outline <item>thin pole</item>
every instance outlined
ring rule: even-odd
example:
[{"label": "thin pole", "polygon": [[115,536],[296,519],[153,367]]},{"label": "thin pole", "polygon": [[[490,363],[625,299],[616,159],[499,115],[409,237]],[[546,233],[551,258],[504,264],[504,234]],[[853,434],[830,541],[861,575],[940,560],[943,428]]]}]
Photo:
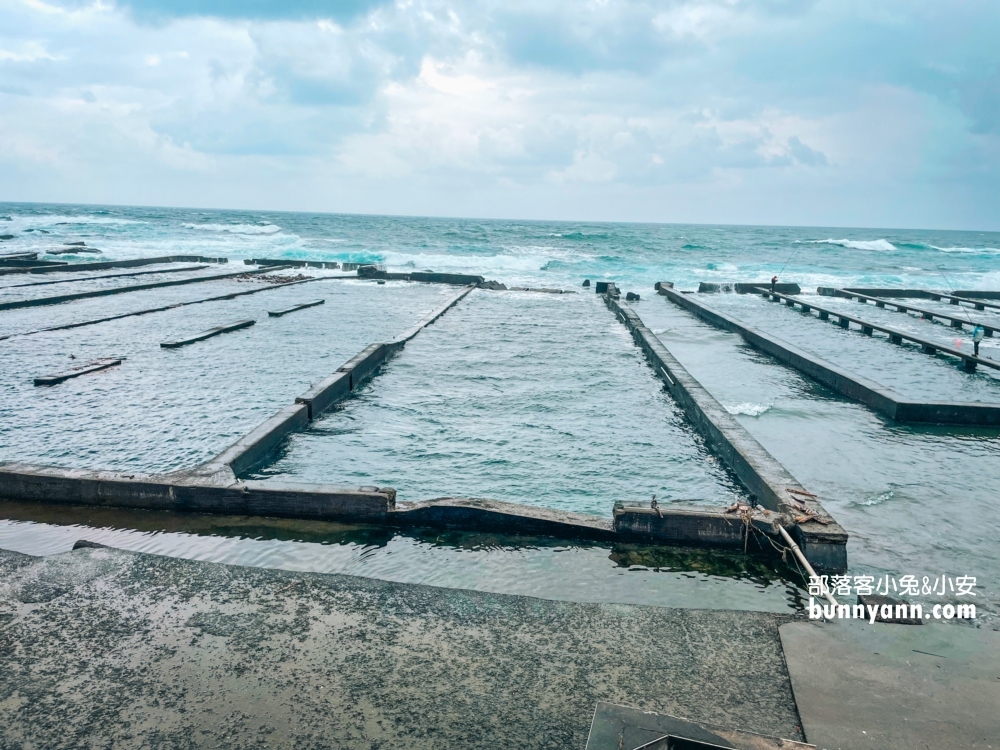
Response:
[{"label": "thin pole", "polygon": [[[791,537],[783,526],[778,525],[778,529],[792,551],[812,578],[818,580],[819,578],[812,567],[798,546]],[[839,604],[827,588],[821,585],[824,594],[828,601],[836,607]]]}]

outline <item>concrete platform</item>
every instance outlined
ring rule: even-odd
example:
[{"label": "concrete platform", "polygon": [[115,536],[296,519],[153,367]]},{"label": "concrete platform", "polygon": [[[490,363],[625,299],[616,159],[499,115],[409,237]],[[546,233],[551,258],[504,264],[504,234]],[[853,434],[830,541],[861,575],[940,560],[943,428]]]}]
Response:
[{"label": "concrete platform", "polygon": [[104,370],[121,364],[123,360],[120,358],[107,358],[109,359],[98,360],[61,373],[48,376],[42,376],[34,378],[34,386],[52,386],[83,375]]},{"label": "concrete platform", "polygon": [[807,741],[825,750],[936,750],[940,748],[975,750],[1000,747],[1000,633],[988,625],[978,629],[957,625],[935,624],[918,626],[853,621],[832,623],[790,623],[780,628],[781,641]]},{"label": "concrete platform", "polygon": [[208,339],[222,334],[239,330],[255,325],[255,321],[251,319],[247,319],[228,324],[217,326],[187,338],[164,342],[159,345],[163,348],[178,348]]},{"label": "concrete platform", "polygon": [[284,309],[273,311],[269,311],[268,314],[271,317],[281,317],[290,313],[309,308],[326,303],[324,299],[316,300],[300,304]]},{"label": "concrete platform", "polygon": [[226,566],[104,549],[83,549],[43,559],[0,551],[0,746],[49,748],[391,748],[584,748],[596,702],[605,701],[769,735],[802,738],[776,631],[789,617],[762,613],[664,609],[638,606],[578,604],[336,576]]}]

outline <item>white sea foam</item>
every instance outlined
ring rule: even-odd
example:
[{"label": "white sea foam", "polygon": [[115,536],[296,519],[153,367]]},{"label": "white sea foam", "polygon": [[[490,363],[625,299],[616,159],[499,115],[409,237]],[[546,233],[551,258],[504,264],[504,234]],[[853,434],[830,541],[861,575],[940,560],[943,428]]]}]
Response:
[{"label": "white sea foam", "polygon": [[980,254],[991,255],[1000,254],[1000,248],[984,247],[977,248],[963,247],[944,247],[930,246],[934,249],[946,253],[973,254]]},{"label": "white sea foam", "polygon": [[739,271],[739,267],[731,263],[725,262],[709,262],[706,267],[709,271],[732,273]]},{"label": "white sea foam", "polygon": [[749,402],[743,402],[735,404],[724,404],[727,411],[733,415],[744,415],[755,417],[762,415],[773,406],[769,404],[760,404]]},{"label": "white sea foam", "polygon": [[273,224],[260,225],[256,224],[226,224],[204,223],[185,223],[181,226],[188,229],[197,229],[207,231],[254,235],[261,234],[268,235],[281,231],[281,227]]},{"label": "white sea foam", "polygon": [[858,501],[856,504],[866,506],[876,506],[884,503],[893,498],[894,493],[891,489],[887,491]]},{"label": "white sea foam", "polygon": [[835,245],[851,249],[886,252],[898,249],[893,244],[884,239],[869,240],[831,239],[833,238],[823,240],[815,240],[807,241],[811,244],[826,244]]},{"label": "white sea foam", "polygon": [[487,255],[467,255],[427,252],[411,252],[388,250],[374,253],[390,267],[413,267],[431,269],[442,272],[467,272],[473,268],[479,273],[501,273],[530,274],[538,281],[534,275],[543,270],[552,262],[572,264],[588,260],[588,257],[580,253],[547,246],[512,246],[502,248],[503,252]]},{"label": "white sea foam", "polygon": [[10,214],[12,220],[9,224],[4,221],[4,225],[16,228],[27,227],[41,227],[48,228],[60,225],[71,226],[76,225],[103,225],[107,226],[148,224],[144,221],[118,218],[114,217],[85,215],[79,216],[51,214],[47,215],[24,215]]}]

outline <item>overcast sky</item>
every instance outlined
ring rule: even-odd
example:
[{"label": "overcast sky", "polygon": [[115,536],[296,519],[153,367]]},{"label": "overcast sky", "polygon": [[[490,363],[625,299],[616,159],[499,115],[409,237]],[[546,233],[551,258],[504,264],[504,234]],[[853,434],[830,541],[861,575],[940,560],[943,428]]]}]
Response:
[{"label": "overcast sky", "polygon": [[1000,229],[1000,4],[995,0],[706,0],[643,2],[608,0],[485,0],[481,2],[342,0],[137,0],[130,2],[0,0],[0,200],[138,204],[426,215],[644,221]]}]

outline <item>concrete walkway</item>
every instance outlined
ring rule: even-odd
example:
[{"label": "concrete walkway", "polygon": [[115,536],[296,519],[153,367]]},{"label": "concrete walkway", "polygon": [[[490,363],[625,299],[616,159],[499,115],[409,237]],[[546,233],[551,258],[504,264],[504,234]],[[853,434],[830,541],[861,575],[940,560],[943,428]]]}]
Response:
[{"label": "concrete walkway", "polygon": [[530,598],[382,582],[359,578],[227,566],[105,549],[83,549],[42,559],[0,551],[0,746],[23,748],[202,748],[583,748],[596,703],[601,700],[790,739],[802,739],[777,631],[789,618],[770,614],[565,603]]},{"label": "concrete walkway", "polygon": [[825,624],[801,622],[785,624],[779,631],[807,739],[821,750],[938,750],[942,748],[985,750],[1000,748],[1000,634],[990,624],[978,629],[953,624],[907,625],[845,621]]}]

